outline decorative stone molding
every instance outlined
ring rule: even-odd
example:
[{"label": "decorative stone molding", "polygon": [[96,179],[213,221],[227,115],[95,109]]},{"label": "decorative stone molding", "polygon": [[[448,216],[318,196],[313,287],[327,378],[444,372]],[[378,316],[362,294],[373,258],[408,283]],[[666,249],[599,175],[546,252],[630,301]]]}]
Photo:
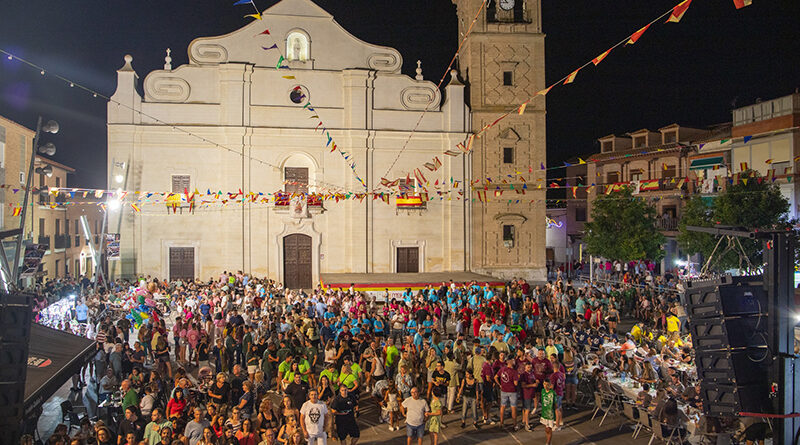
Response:
[{"label": "decorative stone molding", "polygon": [[387,72],[396,72],[401,68],[402,60],[397,54],[391,53],[373,53],[368,57],[367,63],[369,67],[378,71]]},{"label": "decorative stone molding", "polygon": [[440,98],[440,92],[433,87],[414,86],[412,87],[407,87],[401,91],[401,102],[404,107],[409,110],[423,110],[427,107],[430,109],[438,107]]},{"label": "decorative stone molding", "polygon": [[180,103],[188,101],[192,89],[186,80],[167,73],[160,74],[156,73],[152,73],[146,79],[144,87],[146,98],[151,101],[158,102],[169,102]]},{"label": "decorative stone molding", "polygon": [[200,65],[222,64],[228,61],[228,50],[223,46],[216,43],[211,43],[193,42],[190,46],[189,55],[190,61],[194,62]]}]

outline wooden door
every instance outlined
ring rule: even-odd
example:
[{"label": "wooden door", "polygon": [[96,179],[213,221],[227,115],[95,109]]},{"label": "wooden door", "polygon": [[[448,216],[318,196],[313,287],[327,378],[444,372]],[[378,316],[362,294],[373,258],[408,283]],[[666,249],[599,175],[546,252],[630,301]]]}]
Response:
[{"label": "wooden door", "polygon": [[310,236],[299,234],[293,234],[284,237],[283,247],[284,259],[284,286],[290,289],[312,289],[312,240]]},{"label": "wooden door", "polygon": [[184,281],[193,281],[195,277],[194,272],[195,268],[194,247],[169,247],[169,271],[170,281],[178,279]]},{"label": "wooden door", "polygon": [[419,273],[419,251],[418,247],[397,247],[397,273]]}]

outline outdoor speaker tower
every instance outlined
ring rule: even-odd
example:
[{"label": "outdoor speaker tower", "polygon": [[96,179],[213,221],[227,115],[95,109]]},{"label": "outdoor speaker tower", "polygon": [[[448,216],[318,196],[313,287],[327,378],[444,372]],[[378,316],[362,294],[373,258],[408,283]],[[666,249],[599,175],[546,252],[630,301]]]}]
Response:
[{"label": "outdoor speaker tower", "polygon": [[768,401],[769,386],[767,377],[772,360],[768,345],[767,324],[767,298],[761,277],[736,277],[724,276],[717,279],[705,281],[688,281],[683,297],[696,354],[696,364],[704,410],[707,414],[716,416],[733,415],[743,411],[762,412]]},{"label": "outdoor speaker tower", "polygon": [[0,444],[19,443],[19,433],[23,414],[28,352],[32,317],[31,296],[24,294],[8,294],[0,293]]}]

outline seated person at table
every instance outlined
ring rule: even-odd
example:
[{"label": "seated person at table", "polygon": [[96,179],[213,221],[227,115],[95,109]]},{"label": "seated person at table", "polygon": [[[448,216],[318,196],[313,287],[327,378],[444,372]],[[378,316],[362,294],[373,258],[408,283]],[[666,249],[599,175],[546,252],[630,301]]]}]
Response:
[{"label": "seated person at table", "polygon": [[669,383],[668,390],[671,395],[675,397],[682,397],[686,389],[685,385],[681,382],[680,375],[676,372],[671,375],[671,382]]},{"label": "seated person at table", "polygon": [[653,367],[651,362],[645,360],[643,363],[642,371],[641,375],[638,380],[642,383],[648,383],[653,384],[658,381],[658,376]]},{"label": "seated person at table", "polygon": [[700,393],[700,386],[698,382],[697,384],[693,385],[687,385],[682,395],[682,399],[689,405],[697,409],[702,403]]},{"label": "seated person at table", "polygon": [[665,437],[669,437],[674,432],[671,430],[676,430],[678,437],[683,437],[686,433],[686,424],[689,420],[685,413],[678,408],[677,400],[671,397],[664,402],[664,407],[658,418],[662,424],[662,433]]},{"label": "seated person at table", "polygon": [[636,403],[643,408],[647,408],[650,406],[653,399],[649,392],[650,390],[650,385],[646,383],[642,386],[642,390],[637,394],[637,399]]}]

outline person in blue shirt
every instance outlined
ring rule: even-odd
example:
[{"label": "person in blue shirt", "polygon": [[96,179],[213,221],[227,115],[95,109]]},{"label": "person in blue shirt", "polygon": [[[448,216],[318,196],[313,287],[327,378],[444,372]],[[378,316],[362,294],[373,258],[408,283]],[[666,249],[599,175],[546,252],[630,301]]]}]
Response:
[{"label": "person in blue shirt", "polygon": [[421,346],[422,345],[424,340],[422,336],[419,332],[415,332],[415,333],[413,337],[413,343],[417,350],[420,350]]},{"label": "person in blue shirt", "polygon": [[501,334],[505,334],[506,330],[506,328],[505,324],[500,323],[500,321],[496,319],[495,318],[494,323],[491,327],[490,332],[498,332]]},{"label": "person in blue shirt", "polygon": [[423,320],[422,325],[424,329],[425,336],[429,336],[430,335],[432,331],[433,321],[430,315],[428,315],[424,321]]},{"label": "person in blue shirt", "polygon": [[417,328],[418,326],[416,321],[413,317],[407,322],[406,326],[407,332],[408,330],[409,335],[413,335],[417,333]]},{"label": "person in blue shirt", "polygon": [[350,332],[354,335],[358,335],[361,331],[361,327],[358,319],[354,319],[350,321]]},{"label": "person in blue shirt", "polygon": [[375,336],[382,337],[384,336],[384,325],[383,321],[380,317],[376,317],[375,322],[374,320],[373,328]]},{"label": "person in blue shirt", "polygon": [[80,323],[87,323],[88,319],[88,307],[83,300],[75,307],[76,320]]},{"label": "person in blue shirt", "polygon": [[323,316],[324,319],[329,320],[333,319],[335,316],[335,314],[334,313],[329,310],[331,309],[326,308],[324,313]]},{"label": "person in blue shirt", "polygon": [[402,296],[403,300],[408,307],[411,307],[412,305],[413,291],[412,293],[411,288],[407,288],[403,293]]},{"label": "person in blue shirt", "polygon": [[585,312],[585,306],[586,302],[582,294],[580,294],[576,300],[575,303],[575,313],[578,315],[583,315]]}]

